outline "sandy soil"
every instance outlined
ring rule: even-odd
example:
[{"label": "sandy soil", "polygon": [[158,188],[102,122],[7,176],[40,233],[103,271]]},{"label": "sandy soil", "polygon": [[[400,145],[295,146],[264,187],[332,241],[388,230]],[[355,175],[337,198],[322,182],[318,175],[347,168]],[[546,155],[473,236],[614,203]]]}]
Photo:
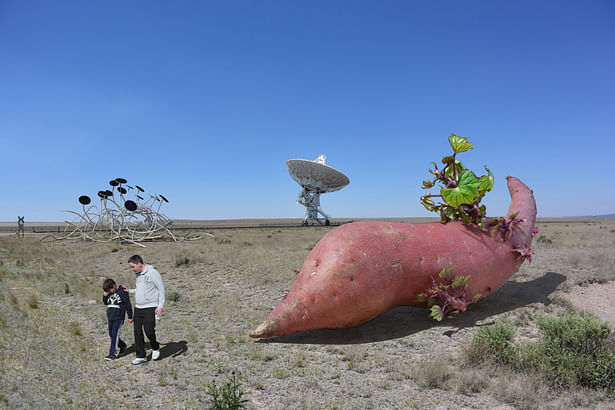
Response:
[{"label": "sandy soil", "polygon": [[615,328],[615,281],[604,283],[595,283],[587,285],[583,285],[575,286],[567,292],[558,292],[559,295],[570,302],[578,311],[589,313],[610,324]]}]

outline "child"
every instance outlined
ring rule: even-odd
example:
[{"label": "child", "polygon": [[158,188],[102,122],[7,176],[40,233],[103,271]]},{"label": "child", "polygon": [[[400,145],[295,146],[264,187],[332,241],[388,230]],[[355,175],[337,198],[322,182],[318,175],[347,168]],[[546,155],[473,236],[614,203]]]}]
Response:
[{"label": "child", "polygon": [[104,360],[114,360],[122,354],[123,354],[127,346],[125,342],[121,340],[119,336],[121,326],[123,325],[126,312],[128,313],[128,323],[132,322],[133,314],[131,302],[128,293],[122,287],[118,287],[113,279],[106,279],[103,284],[103,294],[102,301],[107,307],[108,328],[111,341],[109,353]]}]

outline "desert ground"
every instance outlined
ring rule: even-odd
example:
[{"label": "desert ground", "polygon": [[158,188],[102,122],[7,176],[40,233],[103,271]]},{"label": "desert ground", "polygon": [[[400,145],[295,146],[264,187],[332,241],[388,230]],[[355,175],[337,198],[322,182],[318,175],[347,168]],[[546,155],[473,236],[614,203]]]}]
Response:
[{"label": "desert ground", "polygon": [[[265,340],[254,340],[247,336],[288,291],[307,254],[322,236],[335,227],[255,226],[251,228],[210,224],[202,228],[216,236],[196,240],[147,242],[145,248],[113,242],[88,242],[80,240],[55,240],[29,227],[23,240],[10,233],[0,236],[0,406],[11,408],[205,408],[211,405],[208,386],[223,386],[235,372],[240,378],[247,409],[289,409],[427,408],[432,409],[594,408],[615,409],[615,402],[605,392],[581,388],[555,389],[533,375],[490,366],[471,366],[464,362],[464,352],[479,328],[504,320],[513,322],[518,340],[531,340],[537,336],[536,318],[541,315],[555,315],[568,310],[584,311],[615,325],[615,218],[538,219],[539,232],[532,245],[535,255],[499,291],[471,306],[460,316],[440,322],[430,319],[426,309],[398,307],[363,325],[344,330],[316,330]],[[121,335],[130,347],[127,354],[114,361],[104,361],[108,346],[105,308],[101,301],[103,280],[108,277],[134,288],[134,274],[128,269],[127,258],[137,253],[160,271],[167,289],[167,302],[157,334],[162,344],[162,359],[137,366],[130,365],[134,355],[132,324],[125,323]]]}]

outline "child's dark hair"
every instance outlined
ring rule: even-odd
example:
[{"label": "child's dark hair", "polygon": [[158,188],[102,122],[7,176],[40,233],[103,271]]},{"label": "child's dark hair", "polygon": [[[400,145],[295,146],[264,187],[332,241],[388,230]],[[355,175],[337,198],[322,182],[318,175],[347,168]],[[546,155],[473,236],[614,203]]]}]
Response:
[{"label": "child's dark hair", "polygon": [[113,288],[116,284],[114,280],[109,278],[103,282],[103,290],[106,292]]}]

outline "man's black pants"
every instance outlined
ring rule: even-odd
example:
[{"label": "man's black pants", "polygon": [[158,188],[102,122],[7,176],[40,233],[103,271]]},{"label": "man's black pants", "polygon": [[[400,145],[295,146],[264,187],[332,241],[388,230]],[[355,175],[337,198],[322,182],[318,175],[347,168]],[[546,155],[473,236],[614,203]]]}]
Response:
[{"label": "man's black pants", "polygon": [[153,350],[159,350],[160,346],[156,339],[155,328],[155,307],[149,308],[135,308],[133,316],[134,334],[136,353],[136,358],[146,358],[145,342],[144,337],[144,332],[148,339]]}]

